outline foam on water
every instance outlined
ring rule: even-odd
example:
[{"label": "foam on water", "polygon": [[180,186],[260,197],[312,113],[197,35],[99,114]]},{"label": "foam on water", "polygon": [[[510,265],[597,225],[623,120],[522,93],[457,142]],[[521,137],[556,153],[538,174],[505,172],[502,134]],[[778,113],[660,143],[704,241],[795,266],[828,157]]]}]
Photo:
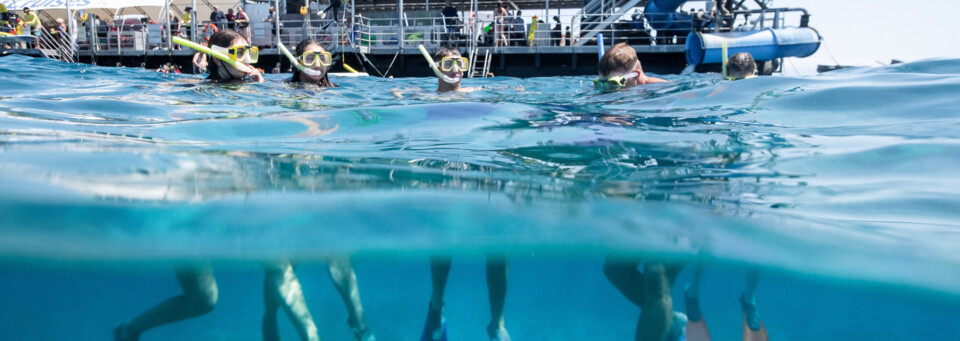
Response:
[{"label": "foam on water", "polygon": [[217,85],[196,81],[198,77],[160,74],[141,70],[64,64],[9,55],[0,62],[0,251],[6,258],[92,260],[209,258],[258,259],[277,256],[316,257],[336,252],[401,253],[458,250],[468,252],[626,253],[757,265],[786,272],[887,283],[958,294],[960,257],[954,248],[960,240],[960,184],[953,175],[960,163],[956,93],[960,90],[960,61],[934,60],[881,68],[847,70],[806,78],[768,77],[725,83],[716,75],[667,76],[672,84],[605,94],[593,92],[588,77],[467,79],[464,85],[484,88],[468,94],[436,95],[436,79],[342,78],[337,89],[316,90],[293,88],[271,75],[267,84]]}]

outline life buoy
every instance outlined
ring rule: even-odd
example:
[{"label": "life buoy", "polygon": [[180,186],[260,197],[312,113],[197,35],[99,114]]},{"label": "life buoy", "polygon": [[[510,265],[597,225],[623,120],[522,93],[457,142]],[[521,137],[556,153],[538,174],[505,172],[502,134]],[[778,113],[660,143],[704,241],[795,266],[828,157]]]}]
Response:
[{"label": "life buoy", "polygon": [[[217,26],[213,23],[209,23],[208,25],[204,26],[202,33],[206,41],[209,41],[210,37],[214,34],[219,32],[219,30]],[[211,29],[212,27],[212,31],[213,33],[209,36],[207,35],[208,29]]]}]

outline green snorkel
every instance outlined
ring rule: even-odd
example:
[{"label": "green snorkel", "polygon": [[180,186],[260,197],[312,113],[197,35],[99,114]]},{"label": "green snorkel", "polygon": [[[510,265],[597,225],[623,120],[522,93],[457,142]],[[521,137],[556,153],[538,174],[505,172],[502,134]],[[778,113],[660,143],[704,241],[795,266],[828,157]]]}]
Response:
[{"label": "green snorkel", "polygon": [[421,43],[418,48],[434,72],[436,76],[445,82],[451,84],[456,83],[460,81],[460,79],[450,77],[442,73],[439,68],[437,64],[429,54],[424,46]]},{"label": "green snorkel", "polygon": [[248,73],[254,71],[247,65],[231,58],[225,54],[211,49],[207,47],[179,37],[175,36],[171,38],[173,42],[193,49],[205,54],[221,60],[231,66],[242,72]]},{"label": "green snorkel", "polygon": [[323,76],[325,72],[318,71],[311,68],[306,67],[301,64],[296,58],[285,46],[282,42],[278,42],[278,46],[280,50],[290,61],[294,66],[302,72],[308,75],[316,77]]}]

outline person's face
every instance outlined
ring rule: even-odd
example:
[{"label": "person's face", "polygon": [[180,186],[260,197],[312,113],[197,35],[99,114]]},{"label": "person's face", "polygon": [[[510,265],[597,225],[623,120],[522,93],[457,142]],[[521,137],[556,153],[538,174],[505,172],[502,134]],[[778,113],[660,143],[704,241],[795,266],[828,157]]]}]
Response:
[{"label": "person's face", "polygon": [[[233,79],[242,79],[246,77],[246,73],[239,70],[215,58],[214,58],[230,75]],[[229,48],[240,46],[244,46],[248,44],[246,40],[242,38],[237,38],[239,39],[235,39]],[[248,64],[244,63],[245,64],[252,69],[254,69],[254,67]]]},{"label": "person's face", "polygon": [[[448,77],[456,79],[458,84],[462,78],[464,70],[459,69],[459,67],[455,66],[448,71],[444,71],[441,67],[441,72]],[[459,58],[462,56],[459,54],[448,54],[447,57],[455,58]],[[437,61],[440,62],[442,61]]]},{"label": "person's face", "polygon": [[[300,73],[303,78],[311,83],[318,83],[324,76],[328,70],[327,66],[322,65],[322,64],[318,62],[306,67],[323,73],[319,75],[311,75],[302,72]],[[320,45],[311,44],[304,50],[304,54],[316,52],[326,52]]]},{"label": "person's face", "polygon": [[213,9],[214,13],[215,12],[221,11],[220,10],[218,6],[214,6]]}]

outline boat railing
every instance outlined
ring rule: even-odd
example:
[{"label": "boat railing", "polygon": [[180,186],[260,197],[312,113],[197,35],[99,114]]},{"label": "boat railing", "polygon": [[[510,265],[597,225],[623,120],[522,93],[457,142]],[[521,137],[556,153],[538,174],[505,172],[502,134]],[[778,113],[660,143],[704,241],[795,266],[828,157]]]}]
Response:
[{"label": "boat railing", "polygon": [[41,26],[35,31],[38,33],[37,38],[37,46],[44,55],[48,58],[60,60],[65,62],[74,63],[76,62],[74,51],[77,50],[72,45],[69,38],[57,33],[56,37],[45,28]]},{"label": "boat railing", "polygon": [[[433,50],[448,45],[472,50],[476,48],[489,49],[498,54],[503,47],[525,47],[532,52],[549,47],[548,51],[557,52],[556,47],[596,45],[596,34],[602,34],[608,46],[623,42],[636,46],[682,46],[690,32],[699,31],[707,32],[741,30],[756,30],[783,27],[799,16],[801,26],[806,25],[809,17],[805,10],[797,8],[778,8],[761,10],[737,11],[727,16],[714,16],[681,12],[668,15],[645,15],[642,11],[598,13],[578,13],[565,24],[558,22],[514,22],[512,17],[499,18],[462,15],[458,18],[446,18],[439,14],[415,17],[405,15],[402,21],[398,18],[375,18],[359,14],[352,18],[348,16],[339,20],[307,18],[281,21],[280,31],[276,32],[274,22],[250,22],[250,43],[263,48],[276,48],[278,38],[291,48],[304,38],[312,38],[320,42],[328,50],[357,48],[362,52],[379,51],[390,54],[399,49],[415,49],[420,43]],[[105,24],[95,25],[91,19],[78,30],[77,46],[81,50],[139,51],[154,50],[166,50],[169,45],[165,24],[119,25]],[[196,32],[191,32],[191,25],[172,26],[171,33],[203,43],[213,32],[209,21],[197,21]],[[229,23],[218,22],[212,24],[219,29],[238,29]]]},{"label": "boat railing", "polygon": [[[567,37],[566,45],[596,45],[596,34],[604,35],[605,44],[609,46],[618,43],[626,43],[632,46],[646,45],[650,46],[681,45],[685,44],[686,36],[698,26],[698,21],[696,17],[686,14],[677,14],[669,16],[661,15],[646,15],[641,10],[629,14],[624,12],[594,13],[580,13],[572,17],[563,34],[559,34],[559,38]],[[556,27],[561,23],[555,22],[553,27],[550,31],[553,37],[558,37]]]}]

